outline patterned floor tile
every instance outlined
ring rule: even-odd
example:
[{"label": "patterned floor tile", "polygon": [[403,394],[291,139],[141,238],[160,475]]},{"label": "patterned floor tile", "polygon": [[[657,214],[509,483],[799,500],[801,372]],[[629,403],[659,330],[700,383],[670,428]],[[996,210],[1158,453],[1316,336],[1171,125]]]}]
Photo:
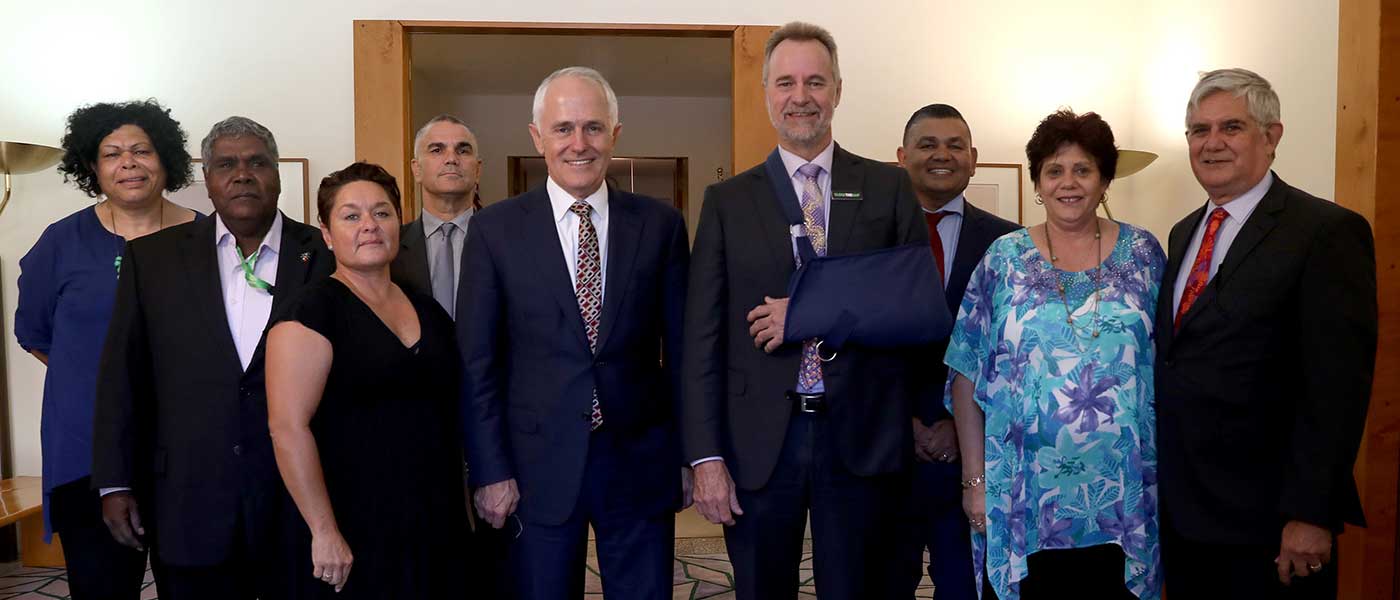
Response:
[{"label": "patterned floor tile", "polygon": [[[725,553],[679,554],[676,558],[673,574],[673,600],[734,600],[732,568]],[[65,570],[48,568],[25,568],[12,565],[7,573],[0,576],[0,600],[70,600]],[[601,579],[595,555],[590,553],[587,562],[585,578],[585,597],[589,600],[603,600]],[[811,553],[808,545],[801,560],[799,598],[815,600],[816,596],[812,574]],[[141,600],[158,600],[151,573],[148,568],[143,586]],[[933,599],[933,588],[926,575],[915,595],[915,599]]]}]

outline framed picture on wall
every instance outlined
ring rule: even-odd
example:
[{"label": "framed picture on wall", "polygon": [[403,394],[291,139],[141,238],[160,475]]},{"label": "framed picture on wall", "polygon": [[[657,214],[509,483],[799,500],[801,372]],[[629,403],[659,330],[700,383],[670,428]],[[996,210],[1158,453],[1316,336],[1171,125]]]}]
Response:
[{"label": "framed picture on wall", "polygon": [[975,174],[970,180],[965,193],[966,200],[977,207],[1010,221],[1025,224],[1024,218],[1028,216],[1035,217],[1023,206],[1022,177],[1022,165],[1014,163],[978,163]]},{"label": "framed picture on wall", "polygon": [[[278,208],[288,217],[306,224],[315,225],[315,218],[310,208],[308,158],[281,158],[278,165],[281,184],[281,194],[278,200]],[[171,201],[206,215],[213,214],[213,206],[209,199],[204,177],[202,160],[197,158],[193,161],[193,171],[190,185],[170,195]]]}]

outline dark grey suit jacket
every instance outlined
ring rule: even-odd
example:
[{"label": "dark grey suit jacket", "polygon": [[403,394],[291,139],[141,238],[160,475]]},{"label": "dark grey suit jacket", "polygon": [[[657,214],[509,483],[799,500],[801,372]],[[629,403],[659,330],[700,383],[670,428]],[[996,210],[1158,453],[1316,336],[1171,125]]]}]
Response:
[{"label": "dark grey suit jacket", "polygon": [[1377,294],[1374,244],[1370,225],[1360,215],[1294,188],[1275,176],[1275,181],[1235,238],[1216,273],[1174,330],[1173,289],[1191,239],[1206,210],[1200,207],[1172,228],[1156,318],[1157,353],[1155,377],[1158,418],[1159,481],[1164,521],[1185,537],[1203,542],[1277,544],[1283,524],[1293,519],[1340,531],[1344,523],[1365,523],[1353,472],[1370,396],[1377,341]]},{"label": "dark grey suit jacket", "polygon": [[[215,246],[215,219],[211,217],[170,228],[127,243],[112,318],[100,364],[96,404],[92,485],[96,487],[132,487],[161,560],[176,566],[208,566],[228,560],[236,545],[235,532],[255,537],[277,529],[285,493],[269,439],[264,376],[265,335],[245,371],[240,363],[226,316]],[[284,217],[270,325],[307,282],[330,275],[335,263],[318,230]]]},{"label": "dark grey suit jacket", "polygon": [[[767,297],[784,297],[794,266],[792,239],[764,164],[707,188],[693,249],[686,309],[683,375],[683,451],[687,461],[721,455],[738,486],[750,490],[764,487],[778,461],[792,407],[783,394],[795,387],[801,351],[800,344],[786,344],[768,355],[754,346],[745,315]],[[913,351],[880,350],[849,345],[824,366],[824,386],[832,406],[830,418],[842,460],[851,472],[863,476],[899,471],[913,461],[911,418],[914,402],[934,402],[934,397],[915,397],[928,389],[929,370],[915,368]],[[836,146],[830,179],[833,193],[828,232],[828,255],[855,253],[913,243],[928,244],[928,234],[905,170],[851,154]],[[842,192],[858,192],[858,197],[843,196]]]}]

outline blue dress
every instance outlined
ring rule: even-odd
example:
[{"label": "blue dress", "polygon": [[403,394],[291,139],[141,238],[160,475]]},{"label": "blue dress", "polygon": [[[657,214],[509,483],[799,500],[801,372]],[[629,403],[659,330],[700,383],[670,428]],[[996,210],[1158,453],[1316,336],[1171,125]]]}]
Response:
[{"label": "blue dress", "polygon": [[[994,241],[971,277],[945,359],[951,370],[945,402],[951,410],[951,374],[961,374],[974,383],[974,399],[985,414],[986,535],[973,535],[975,569],[980,590],[984,571],[999,599],[1016,600],[1027,571],[1027,557],[1036,551],[1117,544],[1125,554],[1124,580],[1128,590],[1144,599],[1160,598],[1160,557],[1158,531],[1153,371],[1155,310],[1165,258],[1159,243],[1148,231],[1121,223],[1119,235],[1096,283],[1094,269],[1074,273],[1057,270],[1038,251],[1025,228]],[[1073,324],[1066,322],[1072,305]]]},{"label": "blue dress", "polygon": [[50,529],[48,496],[55,487],[90,476],[95,395],[98,366],[114,304],[119,262],[126,240],[108,231],[99,221],[95,205],[80,210],[50,225],[20,262],[15,330],[17,341],[24,350],[41,352],[48,356],[41,415],[42,475],[45,498],[46,534]]}]

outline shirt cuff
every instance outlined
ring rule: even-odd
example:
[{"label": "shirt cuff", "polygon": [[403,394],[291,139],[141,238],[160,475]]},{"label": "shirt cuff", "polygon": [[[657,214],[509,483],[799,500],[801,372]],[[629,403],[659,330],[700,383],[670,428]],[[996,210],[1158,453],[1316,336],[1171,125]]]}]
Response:
[{"label": "shirt cuff", "polygon": [[719,456],[709,456],[694,461],[690,463],[692,468],[696,467],[700,464],[713,461],[719,461],[723,462],[723,458]]},{"label": "shirt cuff", "polygon": [[130,492],[132,488],[126,487],[106,487],[98,489],[100,496],[104,497],[112,493],[121,492]]}]

